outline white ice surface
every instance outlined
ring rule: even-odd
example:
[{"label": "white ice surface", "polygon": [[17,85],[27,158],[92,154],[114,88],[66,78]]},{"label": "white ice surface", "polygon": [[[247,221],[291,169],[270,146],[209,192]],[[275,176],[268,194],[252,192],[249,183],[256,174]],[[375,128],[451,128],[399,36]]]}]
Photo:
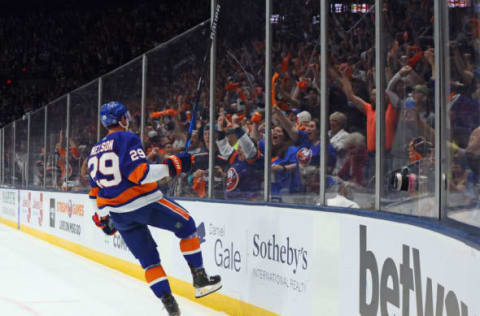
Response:
[{"label": "white ice surface", "polygon": [[[14,229],[0,224],[0,316],[135,316],[168,315],[159,299],[157,299],[148,287],[146,283],[55,246]],[[179,296],[175,295],[183,316],[192,315],[226,315]]]}]

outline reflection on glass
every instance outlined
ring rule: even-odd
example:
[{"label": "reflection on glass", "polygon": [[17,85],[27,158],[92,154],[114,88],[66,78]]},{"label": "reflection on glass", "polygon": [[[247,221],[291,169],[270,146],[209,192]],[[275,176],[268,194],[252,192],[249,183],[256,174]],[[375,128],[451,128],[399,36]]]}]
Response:
[{"label": "reflection on glass", "polygon": [[15,134],[15,159],[14,161],[15,165],[14,184],[15,186],[25,188],[27,184],[27,162],[28,126],[28,116],[24,114],[23,118],[16,121]]},{"label": "reflection on glass", "polygon": [[97,141],[98,95],[98,85],[96,81],[94,83],[72,92],[71,94],[70,115],[69,152],[69,171],[67,183],[68,191],[72,191],[76,192],[89,190],[87,160],[89,151]]},{"label": "reflection on glass", "polygon": [[339,4],[335,1],[330,1],[328,41],[327,71],[328,75],[328,139],[334,151],[328,149],[329,157],[334,155],[335,159],[329,158],[327,165],[327,205],[352,208],[374,208],[376,132],[376,107],[375,70],[375,18],[374,1],[363,1],[359,4]]},{"label": "reflection on glass", "polygon": [[447,78],[447,86],[450,91],[447,110],[448,129],[447,134],[447,170],[448,196],[447,200],[449,217],[468,224],[480,227],[480,177],[480,66],[480,41],[478,11],[469,3],[464,7],[449,5],[449,56],[450,78]]},{"label": "reflection on glass", "polygon": [[[271,193],[273,202],[278,202],[302,204],[318,204],[319,200],[320,158],[320,70],[319,42],[320,26],[319,20],[320,10],[318,1],[286,1],[276,0],[273,4],[273,14],[271,20],[273,31],[272,78],[272,103],[273,107],[272,146],[272,157],[271,168],[272,176]],[[332,145],[327,144],[330,166],[335,165],[335,150]]]},{"label": "reflection on glass", "polygon": [[[104,76],[103,79],[102,104],[113,101],[117,101],[125,105],[129,111],[132,117],[132,121],[130,123],[130,131],[140,136],[141,118],[141,101],[142,69],[142,59],[141,57]],[[102,125],[100,135],[102,137],[106,135],[107,131]]]},{"label": "reflection on glass", "polygon": [[[207,49],[209,24],[204,22],[148,54],[146,113],[146,119],[143,143],[150,163],[159,163],[167,156],[185,151],[189,127],[193,113],[198,81],[204,66],[203,61]],[[189,174],[183,174],[166,183],[161,185],[161,190],[171,196],[194,197],[205,197],[207,193],[206,183],[208,164],[208,151],[204,136],[207,132],[206,124],[208,120],[209,92],[208,76],[204,76],[204,86],[201,90],[196,115],[196,121],[192,131],[188,152],[198,156],[192,170]]]},{"label": "reflection on glass", "polygon": [[4,157],[4,185],[13,185],[13,155],[14,145],[13,122],[4,127],[4,149],[3,153]]},{"label": "reflection on glass", "polygon": [[48,119],[47,126],[47,142],[46,151],[47,159],[45,184],[46,182],[46,188],[58,190],[62,189],[66,189],[66,166],[65,162],[66,152],[66,105],[67,107],[66,97],[63,98],[48,105],[46,110],[47,110]]},{"label": "reflection on glass", "polygon": [[265,74],[264,70],[265,50],[265,2],[241,0],[224,2],[222,17],[223,24],[219,28],[217,61],[216,66],[216,106],[215,121],[210,123],[209,128],[215,128],[215,142],[214,197],[218,199],[235,199],[245,201],[260,201],[264,200],[263,185],[264,174],[263,149],[258,143],[263,141],[265,103],[264,96],[264,88]]},{"label": "reflection on glass", "polygon": [[[433,29],[433,13],[434,1],[413,1],[409,4],[385,1],[384,17],[385,25],[387,54],[382,56],[385,60],[386,89],[385,94],[386,109],[385,120],[385,131],[384,196],[382,196],[382,209],[389,211],[422,216],[436,216],[435,188],[434,131],[434,52]],[[414,22],[410,25],[395,23],[406,19]]]},{"label": "reflection on glass", "polygon": [[45,127],[45,109],[40,109],[30,115],[30,133],[28,175],[28,184],[29,188],[39,188],[43,187],[44,181],[44,175],[45,139],[44,135]]}]

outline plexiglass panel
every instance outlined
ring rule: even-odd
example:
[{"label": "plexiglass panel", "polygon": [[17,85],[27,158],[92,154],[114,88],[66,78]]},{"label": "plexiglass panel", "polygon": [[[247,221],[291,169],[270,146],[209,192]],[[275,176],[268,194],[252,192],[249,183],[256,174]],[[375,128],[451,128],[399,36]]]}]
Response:
[{"label": "plexiglass panel", "polygon": [[[113,101],[117,101],[125,105],[129,111],[132,117],[132,121],[130,123],[130,130],[140,136],[141,112],[141,96],[142,74],[142,57],[136,59],[116,70],[108,74],[103,77],[102,104]],[[105,136],[107,131],[103,126],[101,129],[101,137]]]},{"label": "plexiglass panel", "polygon": [[13,178],[13,166],[14,162],[13,158],[14,146],[14,133],[13,122],[4,127],[4,149],[3,153],[4,159],[4,185],[11,185],[14,183]]},{"label": "plexiglass panel", "polygon": [[207,191],[205,179],[207,173],[197,170],[201,169],[205,171],[208,167],[207,148],[202,137],[208,117],[209,97],[209,64],[202,64],[207,50],[209,55],[209,23],[204,23],[171,40],[165,44],[147,54],[148,62],[147,80],[146,119],[145,132],[143,140],[148,159],[152,163],[159,163],[167,156],[185,151],[188,130],[193,113],[197,90],[197,84],[203,70],[205,83],[200,91],[200,95],[196,117],[196,123],[193,129],[190,146],[188,151],[193,154],[201,154],[189,175],[184,174],[163,185],[161,189],[168,194],[174,196],[199,197],[205,197]]},{"label": "plexiglass panel", "polygon": [[[438,216],[435,195],[435,147],[434,78],[434,36],[432,23],[434,2],[430,1],[412,1],[408,3],[384,1],[384,31],[386,44],[385,66],[386,86],[385,95],[385,123],[384,196],[382,196],[382,209],[393,212],[423,216]],[[405,20],[413,21],[409,25],[398,23]]]},{"label": "plexiglass panel", "polygon": [[66,189],[66,166],[65,162],[66,152],[66,148],[67,98],[65,96],[47,105],[47,138],[46,151],[47,159],[45,184],[46,188],[55,190]]},{"label": "plexiglass panel", "polygon": [[[328,26],[328,54],[327,59],[328,71],[328,104],[329,140],[336,151],[336,160],[327,182],[327,205],[334,206],[356,208],[374,208],[376,133],[375,135],[376,117],[375,59],[375,1],[369,0],[349,2],[329,1]],[[331,165],[327,170],[331,170]]]},{"label": "plexiglass panel", "polygon": [[45,108],[43,108],[30,114],[30,134],[29,153],[28,176],[28,184],[29,188],[40,188],[44,186],[45,146]]},{"label": "plexiglass panel", "polygon": [[221,22],[218,34],[218,46],[216,70],[216,104],[215,122],[211,122],[210,127],[215,129],[216,154],[214,168],[214,197],[218,199],[232,199],[246,201],[264,201],[264,171],[263,146],[264,142],[263,133],[265,129],[264,119],[265,107],[265,1],[255,1],[242,0],[222,2]]},{"label": "plexiglass panel", "polygon": [[87,159],[90,150],[97,140],[98,104],[98,82],[96,81],[88,85],[72,92],[70,95],[70,122],[69,145],[69,172],[67,186],[68,184],[68,191],[78,192],[89,190]]},{"label": "plexiglass panel", "polygon": [[[209,69],[203,67],[204,56],[209,53],[209,22],[204,23],[149,52],[147,56],[146,116],[143,141],[151,163],[158,163],[168,155],[184,151],[188,126],[193,113],[198,81],[204,71],[205,83],[200,91],[197,121],[193,130],[189,151],[198,157],[192,171],[161,187],[165,192],[174,196],[205,198],[208,191],[208,148],[215,145],[213,198],[263,202],[264,174],[265,128],[272,129],[271,200],[275,202],[315,205],[319,203],[320,123],[320,1],[272,0],[272,69],[272,126],[265,126],[265,1],[238,0],[222,3],[221,21],[218,30],[214,121],[209,122]],[[384,41],[385,81],[385,135],[381,205],[382,210],[422,216],[438,216],[435,193],[435,123],[434,94],[435,80],[445,80],[446,126],[441,126],[446,139],[442,168],[446,165],[448,217],[480,228],[480,83],[480,27],[478,5],[473,1],[449,1],[441,4],[448,7],[448,31],[447,71],[437,75],[435,63],[433,0],[390,1],[384,0],[382,35]],[[376,104],[375,69],[375,0],[343,1],[328,2],[327,82],[328,90],[326,162],[327,206],[373,208],[375,199]],[[1,152],[3,184],[10,186],[64,190],[85,192],[88,188],[85,160],[89,150],[97,140],[98,81],[71,92],[69,141],[67,138],[67,97],[63,97],[30,115],[30,141],[28,145],[28,116],[4,127]],[[129,129],[141,136],[142,57],[102,77],[102,103],[116,100],[126,105],[133,118]],[[209,144],[208,131],[215,129],[214,144]],[[100,136],[107,132],[103,127]]]},{"label": "plexiglass panel", "polygon": [[23,118],[16,121],[15,132],[15,167],[14,182],[13,184],[17,187],[25,188],[27,183],[27,164],[28,158],[27,154],[28,146],[28,116],[24,114]]},{"label": "plexiglass panel", "polygon": [[[272,202],[278,202],[315,205],[319,203],[320,157],[320,63],[319,57],[320,15],[319,1],[290,1],[274,0],[271,21],[273,33],[272,62],[272,103],[273,107],[271,183]],[[335,148],[328,143],[330,173],[335,165]]]},{"label": "plexiglass panel", "polygon": [[449,24],[449,57],[448,64],[450,77],[446,79],[447,95],[449,96],[446,116],[447,120],[447,141],[444,145],[447,149],[447,197],[448,217],[472,225],[480,227],[480,94],[480,37],[479,28],[480,24],[478,6],[475,1],[462,1],[468,3],[461,6],[455,1],[450,1],[448,10]]}]

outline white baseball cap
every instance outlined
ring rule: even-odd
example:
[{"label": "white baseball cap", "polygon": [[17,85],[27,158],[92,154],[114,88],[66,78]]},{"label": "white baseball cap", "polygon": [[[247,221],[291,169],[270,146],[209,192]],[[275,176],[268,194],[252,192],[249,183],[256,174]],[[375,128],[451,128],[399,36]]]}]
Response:
[{"label": "white baseball cap", "polygon": [[152,138],[158,135],[158,133],[154,130],[150,130],[147,134],[149,138]]},{"label": "white baseball cap", "polygon": [[311,114],[307,111],[303,111],[297,114],[297,119],[298,123],[303,123],[309,121],[311,121]]}]

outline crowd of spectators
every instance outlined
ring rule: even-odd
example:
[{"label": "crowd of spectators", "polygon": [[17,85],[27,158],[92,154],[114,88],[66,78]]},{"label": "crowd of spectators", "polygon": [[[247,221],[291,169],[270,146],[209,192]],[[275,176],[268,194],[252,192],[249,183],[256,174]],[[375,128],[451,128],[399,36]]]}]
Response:
[{"label": "crowd of spectators", "polygon": [[[385,193],[383,201],[390,202],[434,194],[434,105],[435,71],[433,31],[433,1],[417,1],[385,2],[386,79],[385,102]],[[298,3],[274,1],[274,26],[272,96],[273,109],[272,144],[272,199],[310,204],[318,202],[319,182],[319,160],[320,72],[318,3],[309,1]],[[361,12],[352,12],[349,5],[337,12],[333,10],[329,13],[328,86],[329,144],[325,144],[327,155],[328,188],[333,196],[329,202],[373,208],[374,200],[376,138],[376,107],[374,25],[374,7],[372,2]],[[249,200],[262,199],[263,170],[257,165],[263,158],[264,104],[264,30],[259,22],[254,33],[244,31],[257,18],[262,21],[262,7],[249,9],[249,16],[235,19],[231,15],[227,38],[221,38],[217,61],[216,116],[225,115],[226,128],[216,124],[217,138],[216,180],[225,182],[223,187],[217,183],[215,187],[220,188],[217,197],[232,196],[232,192]],[[454,173],[466,179],[474,168],[465,161],[465,152],[474,129],[480,125],[478,103],[472,92],[476,91],[474,57],[479,54],[475,46],[479,23],[472,16],[472,7],[450,9],[451,20],[455,21],[450,30],[452,57],[450,61],[453,71],[451,75],[452,92],[447,101],[450,105],[449,112],[448,146],[455,155],[463,157],[462,169],[451,174],[452,183],[457,183]],[[224,166],[220,160],[230,160],[232,151],[223,149],[224,137],[239,156],[245,150],[241,132],[235,131],[238,124],[249,136],[257,149],[256,154],[241,160],[254,160],[242,175],[237,156]],[[182,101],[193,99],[194,88],[180,94],[182,102],[172,102],[169,108],[179,115],[151,116],[151,129],[162,125],[163,120],[189,121],[181,116],[182,109],[192,110],[191,103]],[[204,170],[189,177],[190,185],[183,185],[183,194],[197,194],[189,190],[199,174],[205,175]],[[197,126],[200,135],[206,122],[205,117]],[[417,212],[422,206],[418,203],[412,205],[410,212]],[[399,174],[405,178],[403,186],[396,182]],[[246,173],[249,185],[241,186]],[[240,4],[235,13],[237,18],[242,12]],[[155,148],[156,144],[147,138],[145,142]],[[405,179],[412,182],[411,188],[405,187]],[[157,107],[154,111],[165,111],[168,107]],[[257,185],[252,184],[252,177],[256,177]],[[208,105],[205,93],[202,103]],[[275,148],[277,143],[282,144],[282,149]],[[194,75],[189,86],[194,87]]]},{"label": "crowd of spectators", "polygon": [[[176,195],[202,197],[206,195],[209,146],[215,146],[214,194],[216,198],[234,198],[251,201],[263,200],[265,129],[272,128],[271,193],[274,201],[314,204],[319,202],[319,174],[321,146],[326,146],[328,205],[369,208],[374,206],[376,141],[375,24],[373,1],[367,1],[363,11],[353,12],[350,5],[332,9],[329,14],[328,59],[328,144],[320,144],[320,80],[319,1],[279,1],[274,1],[273,75],[272,82],[273,126],[265,126],[265,74],[264,3],[250,2],[246,11],[246,0],[224,3],[218,37],[216,103],[215,122],[208,121],[208,86],[201,91],[198,117],[189,151],[198,158],[193,171],[174,184]],[[433,0],[385,1],[386,84],[385,97],[385,200],[391,202],[434,193],[434,172],[435,124],[434,93],[436,76],[433,34]],[[471,7],[450,9],[450,39],[451,93],[448,97],[448,145],[452,166],[450,191],[478,197],[478,176],[480,149],[480,133],[473,132],[480,126],[478,57],[480,53],[480,22],[473,16]],[[187,129],[192,113],[197,81],[201,71],[202,48],[197,43],[205,43],[206,34],[202,33],[194,39],[184,39],[187,43],[171,48],[163,68],[164,73],[149,82],[144,142],[150,162],[161,162],[166,155],[183,151],[187,140]],[[208,131],[215,129],[215,144],[208,144]],[[135,120],[139,126],[140,111],[134,111]],[[412,213],[423,207],[414,203]],[[113,50],[113,56],[122,55]]]},{"label": "crowd of spectators", "polygon": [[209,14],[209,1],[185,1],[167,2],[146,0],[134,1],[75,1],[71,0],[59,1],[37,2],[30,0],[12,7],[0,11],[0,36],[2,43],[0,50],[0,125],[4,125],[20,117],[25,113],[38,108],[78,87],[116,68],[137,56],[208,18]]}]

